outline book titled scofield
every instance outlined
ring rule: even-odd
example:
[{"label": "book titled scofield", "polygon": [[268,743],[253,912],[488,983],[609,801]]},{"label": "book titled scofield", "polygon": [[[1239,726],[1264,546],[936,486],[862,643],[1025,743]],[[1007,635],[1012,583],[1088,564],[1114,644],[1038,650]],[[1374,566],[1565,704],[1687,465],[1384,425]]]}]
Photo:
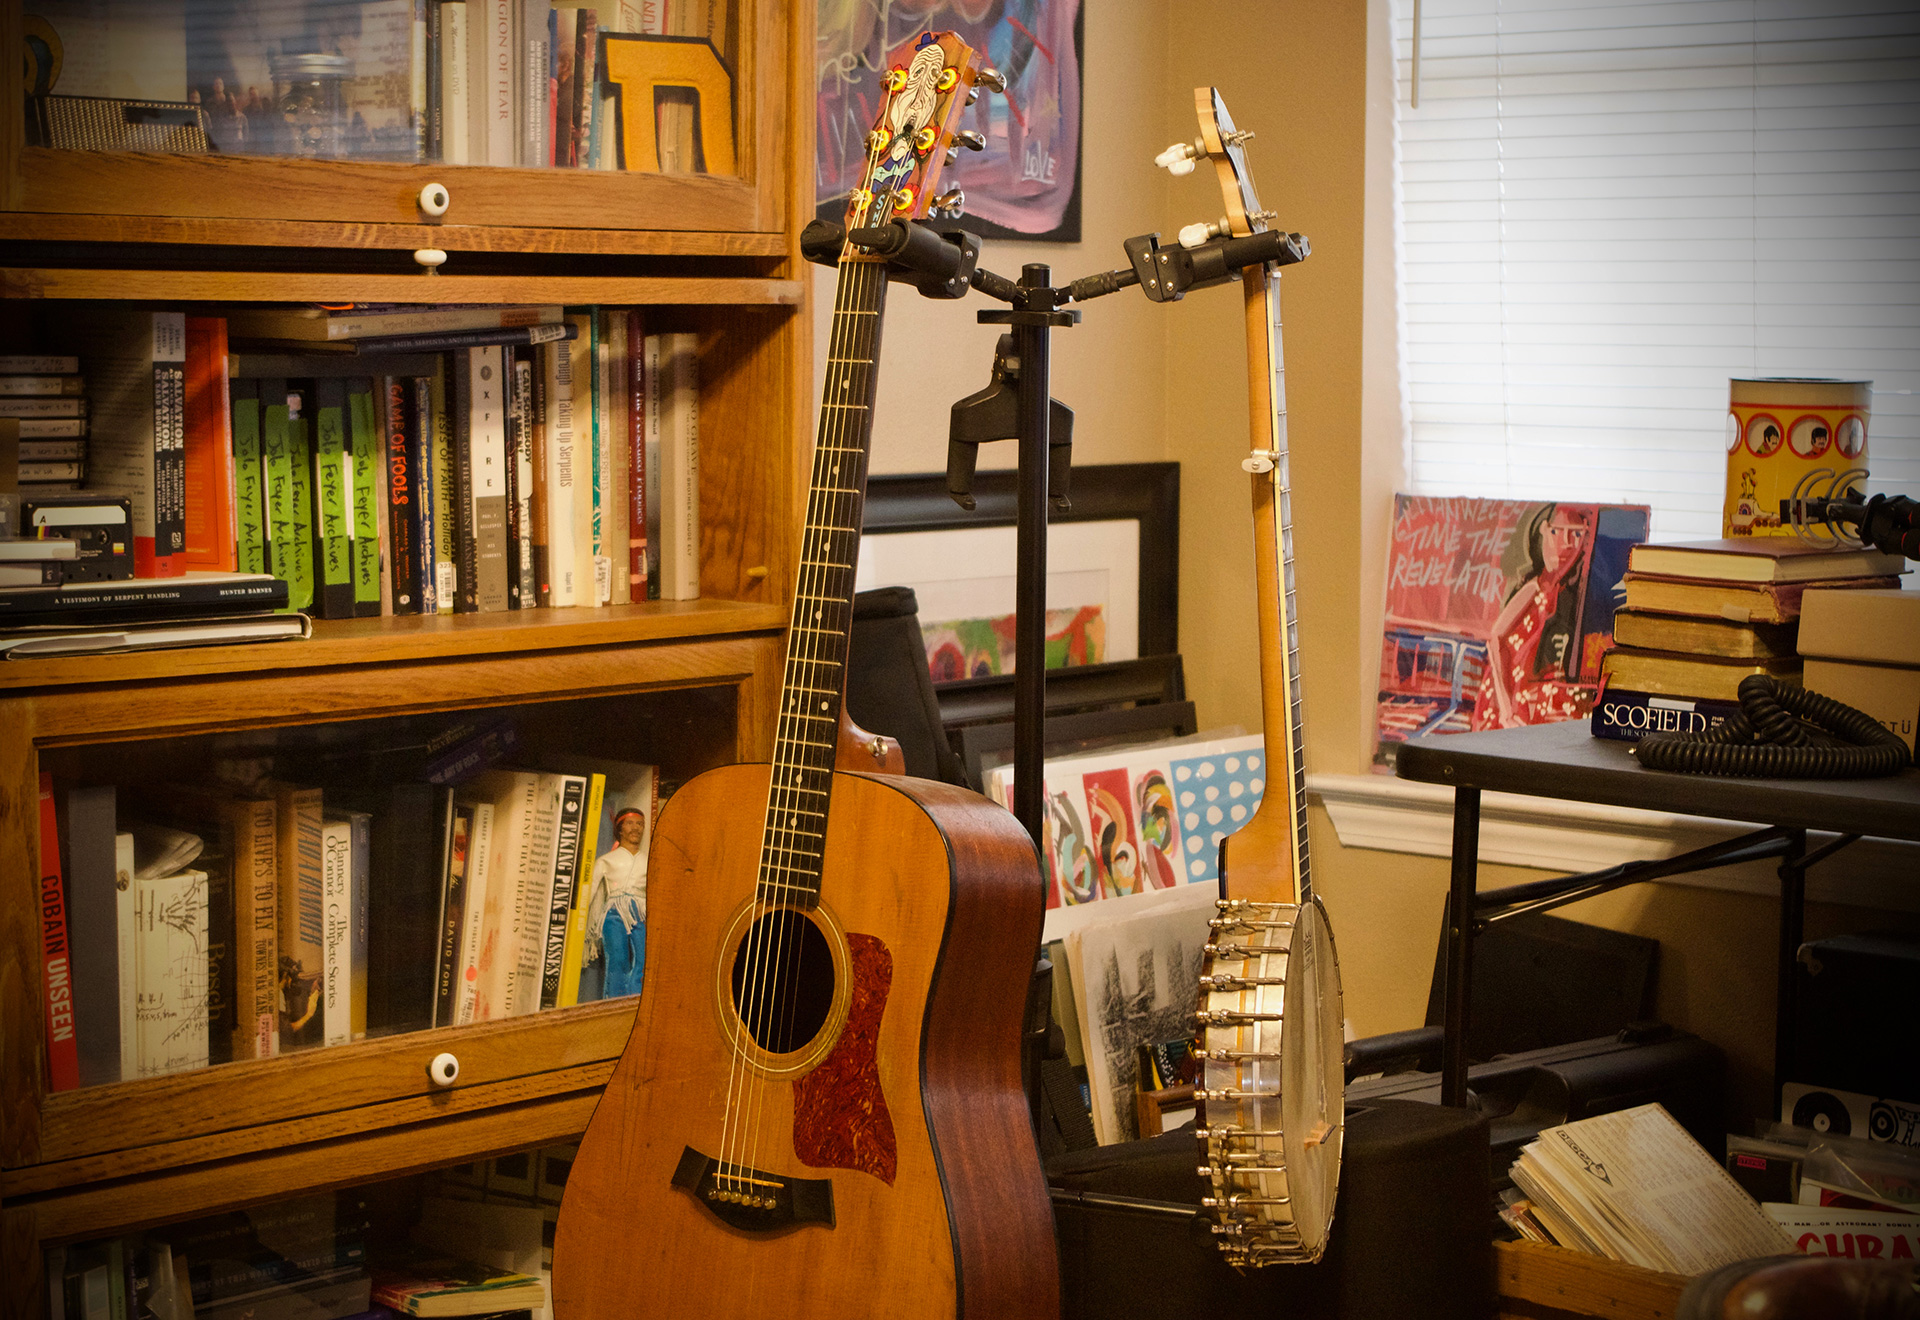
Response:
[{"label": "book titled scofield", "polygon": [[1590,716],[1590,731],[1594,737],[1622,741],[1636,742],[1653,733],[1706,734],[1741,709],[1738,701],[1663,695],[1609,685],[1596,701]]},{"label": "book titled scofield", "polygon": [[58,585],[0,590],[0,628],[30,622],[90,622],[119,618],[152,619],[177,614],[201,615],[224,610],[284,609],[288,603],[287,582],[264,574],[197,572],[174,578],[76,582],[64,582]]}]

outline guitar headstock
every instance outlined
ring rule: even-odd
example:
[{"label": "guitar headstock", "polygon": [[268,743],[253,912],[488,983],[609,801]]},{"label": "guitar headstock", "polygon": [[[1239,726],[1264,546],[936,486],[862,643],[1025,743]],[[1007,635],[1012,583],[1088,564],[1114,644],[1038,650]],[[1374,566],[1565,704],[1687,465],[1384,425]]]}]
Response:
[{"label": "guitar headstock", "polygon": [[954,32],[923,33],[903,51],[904,57],[882,75],[883,102],[867,140],[868,156],[860,185],[851,192],[844,222],[847,230],[886,224],[890,219],[910,220],[941,213],[956,215],[964,199],[957,190],[937,196],[940,175],[955,147],[974,144],[954,132],[960,113],[974,97],[976,85],[996,90],[1004,85],[996,74],[978,67],[975,51]]}]

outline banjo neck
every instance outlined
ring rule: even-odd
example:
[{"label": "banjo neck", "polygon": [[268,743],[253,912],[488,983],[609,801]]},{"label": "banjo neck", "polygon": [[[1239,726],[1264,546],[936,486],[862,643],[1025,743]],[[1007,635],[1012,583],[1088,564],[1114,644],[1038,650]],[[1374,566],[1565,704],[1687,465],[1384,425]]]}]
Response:
[{"label": "banjo neck", "polygon": [[1300,688],[1279,272],[1263,265],[1242,272],[1248,351],[1251,456],[1247,463],[1251,483],[1264,740],[1268,772],[1261,805],[1247,825],[1223,842],[1222,865],[1228,896],[1269,902],[1304,903],[1311,897],[1301,692]]}]

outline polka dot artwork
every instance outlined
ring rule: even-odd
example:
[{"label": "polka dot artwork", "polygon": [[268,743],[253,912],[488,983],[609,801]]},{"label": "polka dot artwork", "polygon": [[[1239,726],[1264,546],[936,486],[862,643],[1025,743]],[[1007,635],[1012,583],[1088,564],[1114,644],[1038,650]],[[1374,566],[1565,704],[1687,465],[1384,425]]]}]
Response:
[{"label": "polka dot artwork", "polygon": [[1170,759],[1169,769],[1182,832],[1184,878],[1190,883],[1218,884],[1219,842],[1242,826],[1258,806],[1264,789],[1266,766],[1259,738],[1232,740],[1225,750]]}]

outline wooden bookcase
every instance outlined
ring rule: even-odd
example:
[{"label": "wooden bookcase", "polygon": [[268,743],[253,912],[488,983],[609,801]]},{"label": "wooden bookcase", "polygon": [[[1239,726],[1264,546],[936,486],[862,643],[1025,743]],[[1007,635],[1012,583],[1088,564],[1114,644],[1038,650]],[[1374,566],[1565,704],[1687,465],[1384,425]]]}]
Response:
[{"label": "wooden bookcase", "polygon": [[[43,1247],[566,1140],[583,1131],[633,1022],[630,999],[55,1094],[47,1093],[37,882],[37,773],[77,776],[192,761],[219,736],[512,707],[556,750],[637,759],[622,730],[650,727],[652,755],[677,776],[768,753],[808,447],[812,344],[797,232],[811,212],[812,5],[739,0],[736,178],[49,151],[23,145],[20,6],[0,5],[0,319],[58,315],[58,300],[127,300],[170,305],[341,300],[646,305],[649,329],[694,330],[700,341],[703,536],[700,601],[478,615],[319,621],[310,642],[0,664],[0,1320],[44,1317]],[[445,184],[453,201],[443,221],[429,221],[415,200],[428,180]],[[432,1086],[426,1064],[443,1049],[461,1059],[457,1085]],[[410,253],[429,246],[452,254],[442,275],[419,274]]]}]

